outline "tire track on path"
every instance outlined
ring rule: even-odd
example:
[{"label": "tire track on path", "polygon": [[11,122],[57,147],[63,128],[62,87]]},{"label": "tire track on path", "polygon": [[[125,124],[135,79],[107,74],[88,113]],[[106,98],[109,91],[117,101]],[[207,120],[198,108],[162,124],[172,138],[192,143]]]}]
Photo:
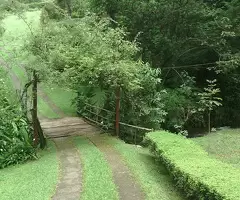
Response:
[{"label": "tire track on path", "polygon": [[142,190],[140,185],[136,182],[131,173],[129,169],[125,164],[118,152],[110,145],[105,142],[103,136],[102,138],[100,135],[90,136],[88,138],[98,149],[104,153],[105,157],[105,158],[109,164],[110,168],[112,169],[113,177],[115,183],[118,188],[118,189],[120,200],[144,200],[145,196]]}]

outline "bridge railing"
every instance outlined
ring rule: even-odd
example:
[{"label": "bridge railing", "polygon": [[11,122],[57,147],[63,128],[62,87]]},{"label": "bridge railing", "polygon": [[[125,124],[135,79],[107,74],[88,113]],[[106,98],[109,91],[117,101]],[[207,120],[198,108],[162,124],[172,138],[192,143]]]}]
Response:
[{"label": "bridge railing", "polygon": [[[114,132],[115,134],[116,135],[130,143],[134,143],[135,144],[140,143],[143,139],[145,133],[153,131],[153,129],[151,129],[139,126],[126,123],[121,121],[122,120],[117,120],[117,114],[119,117],[119,113],[115,112],[102,108],[86,103],[85,102],[85,107],[83,111],[78,111],[79,116],[80,115],[88,121],[99,126],[104,130],[106,130]],[[119,130],[116,130],[116,127],[119,127]]]}]

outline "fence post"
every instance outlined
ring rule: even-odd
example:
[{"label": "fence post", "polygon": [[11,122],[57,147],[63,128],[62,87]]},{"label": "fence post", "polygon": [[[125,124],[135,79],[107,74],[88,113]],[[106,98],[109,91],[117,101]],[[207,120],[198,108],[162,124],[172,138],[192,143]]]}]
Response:
[{"label": "fence post", "polygon": [[33,85],[32,89],[33,101],[32,118],[33,127],[34,135],[34,145],[37,146],[38,144],[38,136],[37,119],[37,77],[35,69],[33,72]]},{"label": "fence post", "polygon": [[119,136],[119,129],[120,115],[120,88],[119,86],[116,90],[116,117],[115,124],[116,122],[115,127],[116,131],[116,135]]}]

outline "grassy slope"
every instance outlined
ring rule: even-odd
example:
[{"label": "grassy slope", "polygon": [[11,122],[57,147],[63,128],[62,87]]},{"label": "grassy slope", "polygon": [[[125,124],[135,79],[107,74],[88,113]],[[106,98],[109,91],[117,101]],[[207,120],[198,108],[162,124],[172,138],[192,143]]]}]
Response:
[{"label": "grassy slope", "polygon": [[123,157],[129,167],[132,171],[136,179],[138,180],[146,194],[147,200],[179,200],[183,199],[180,193],[176,191],[174,187],[170,177],[164,166],[156,162],[152,156],[147,149],[127,144],[119,140],[109,137],[105,137],[111,145],[112,144]]},{"label": "grassy slope", "polygon": [[35,161],[30,161],[24,164],[11,167],[4,169],[0,171],[0,196],[2,200],[31,200],[35,199],[48,200],[54,193],[55,188],[57,183],[58,169],[58,163],[56,155],[56,150],[53,142],[49,142],[49,148],[45,150],[40,152],[40,158]]},{"label": "grassy slope", "polygon": [[80,152],[83,165],[83,191],[81,195],[81,200],[116,200],[118,199],[118,195],[116,187],[113,182],[112,175],[111,171],[105,159],[104,158],[102,153],[92,144],[86,139],[79,137],[74,139],[75,143],[77,146]]},{"label": "grassy slope", "polygon": [[73,104],[72,106],[72,101],[76,96],[76,95],[73,91],[65,89],[59,88],[60,87],[53,85],[55,86],[44,86],[44,90],[49,97],[54,103],[57,107],[61,108],[61,109],[66,115],[71,116],[76,116],[76,108]]},{"label": "grassy slope", "polygon": [[194,141],[201,145],[210,155],[224,162],[231,164],[236,167],[240,168],[240,139],[240,129],[230,129],[228,130],[220,131],[216,133],[212,133],[206,136],[192,139]]},{"label": "grassy slope", "polygon": [[[28,38],[29,34],[32,34],[29,28],[30,26],[33,32],[38,28],[39,24],[40,15],[40,11],[35,11],[31,12],[27,12],[23,17],[23,18],[11,15],[5,18],[3,21],[6,31],[3,36],[0,40],[0,46],[4,47],[4,51],[2,51],[0,55],[5,60],[10,64],[13,71],[22,83],[22,88],[27,81],[27,77],[23,70],[19,66],[19,64],[23,64],[28,62],[28,53],[22,50],[24,43]],[[58,107],[62,109],[62,110],[66,115],[75,116],[76,111],[75,107],[71,105],[72,100],[75,96],[74,92],[65,90],[55,85],[47,86],[45,83],[43,86],[44,90],[47,94]],[[55,113],[54,113],[52,109],[39,97],[39,112],[44,116],[51,118],[55,118],[60,117]]]},{"label": "grassy slope", "polygon": [[38,110],[39,114],[43,116],[44,117],[46,117],[52,119],[59,118],[58,114],[53,111],[49,106],[42,98],[38,98]]}]

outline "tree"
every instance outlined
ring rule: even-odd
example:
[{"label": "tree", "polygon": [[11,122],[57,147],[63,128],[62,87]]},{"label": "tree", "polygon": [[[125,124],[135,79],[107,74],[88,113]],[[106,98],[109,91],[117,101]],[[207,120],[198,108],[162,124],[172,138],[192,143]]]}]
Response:
[{"label": "tree", "polygon": [[72,5],[71,0],[56,0],[56,4],[63,9],[66,9],[69,16],[71,17],[72,15]]},{"label": "tree", "polygon": [[[163,119],[165,114],[161,100],[159,85],[160,81],[159,77],[160,71],[152,68],[146,63],[142,62],[138,55],[139,49],[137,43],[126,40],[126,34],[122,28],[111,28],[111,21],[107,18],[99,18],[94,15],[90,15],[77,20],[65,18],[57,23],[55,21],[51,21],[43,27],[43,32],[32,38],[29,48],[40,62],[45,64],[50,71],[53,80],[64,86],[72,89],[78,92],[79,96],[78,100],[80,109],[89,101],[97,103],[99,107],[114,111],[115,109],[115,93],[116,89],[120,88],[122,92],[121,101],[121,116],[124,122],[134,124],[159,128]],[[112,116],[104,116],[110,118],[113,120]]]},{"label": "tree", "polygon": [[208,114],[208,131],[210,134],[211,130],[211,112],[217,107],[221,106],[223,104],[219,103],[222,101],[222,98],[218,97],[219,93],[220,93],[220,89],[215,86],[217,86],[216,84],[217,80],[215,79],[213,80],[207,80],[208,84],[208,87],[204,88],[204,92],[200,93],[199,92],[200,99],[199,104],[200,104],[202,108],[199,110],[206,111]]}]

